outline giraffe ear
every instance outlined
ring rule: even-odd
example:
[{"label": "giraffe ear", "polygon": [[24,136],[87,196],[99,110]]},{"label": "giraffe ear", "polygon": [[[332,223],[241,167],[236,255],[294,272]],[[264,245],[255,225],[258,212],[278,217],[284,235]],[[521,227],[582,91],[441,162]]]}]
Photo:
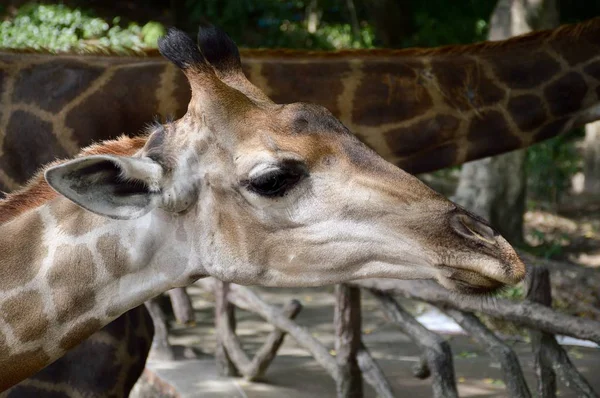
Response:
[{"label": "giraffe ear", "polygon": [[95,155],[75,159],[52,167],[45,171],[45,179],[54,190],[85,209],[100,215],[116,219],[134,219],[142,216],[158,206],[160,197],[160,183],[163,173],[162,167],[156,162],[147,158],[138,158],[109,155]]}]

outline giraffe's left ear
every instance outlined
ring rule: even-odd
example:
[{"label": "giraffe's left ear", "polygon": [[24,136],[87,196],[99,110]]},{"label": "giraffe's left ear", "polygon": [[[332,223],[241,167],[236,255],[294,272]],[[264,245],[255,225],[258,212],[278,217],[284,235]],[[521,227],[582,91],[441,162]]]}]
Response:
[{"label": "giraffe's left ear", "polygon": [[155,208],[159,205],[163,169],[161,165],[149,158],[138,158],[109,155],[95,155],[78,158],[49,168],[45,171],[45,179],[51,187],[64,196],[82,207],[94,213],[116,219],[132,219],[140,217]]}]

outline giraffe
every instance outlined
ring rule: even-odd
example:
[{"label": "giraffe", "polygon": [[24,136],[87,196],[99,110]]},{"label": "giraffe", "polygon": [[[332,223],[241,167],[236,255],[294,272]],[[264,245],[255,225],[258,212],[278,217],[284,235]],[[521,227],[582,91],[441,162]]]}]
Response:
[{"label": "giraffe", "polygon": [[157,294],[207,276],[239,284],[273,286],[319,286],[363,278],[434,279],[447,288],[469,294],[488,293],[519,282],[525,277],[525,266],[509,243],[482,220],[453,204],[414,177],[391,164],[361,142],[324,107],[307,103],[277,104],[245,78],[237,48],[226,34],[212,26],[200,30],[200,47],[185,33],[173,28],[159,42],[160,53],[184,72],[193,92],[185,115],[176,121],[155,125],[145,138],[125,138],[88,149],[74,159],[48,165],[23,188],[4,199],[0,212],[13,215],[0,226],[0,389],[4,390],[42,369],[111,321]]},{"label": "giraffe", "polygon": [[35,375],[0,394],[1,398],[29,398],[51,396],[56,398],[61,397],[127,397],[144,370],[152,342],[153,323],[144,306],[139,306],[122,315],[91,336],[74,349],[69,351],[62,357]]},{"label": "giraffe", "polygon": [[[244,70],[249,79],[277,102],[310,101],[326,107],[365,142],[387,160],[412,173],[426,172],[527,146],[598,119],[598,91],[600,76],[599,17],[577,24],[532,33],[502,41],[452,46],[431,49],[375,50],[347,50],[332,52],[281,50],[246,50],[241,52]],[[181,117],[191,96],[187,80],[179,70],[152,51],[135,56],[63,55],[4,50],[0,55],[0,83],[2,111],[0,121],[0,191],[16,190],[43,164],[57,157],[73,156],[81,148],[95,141],[114,138],[124,132],[135,134],[156,115]],[[107,119],[99,109],[114,115]],[[10,154],[18,150],[19,159]]]},{"label": "giraffe", "polygon": [[[243,69],[251,81],[281,103],[297,98],[323,104],[388,160],[412,172],[422,172],[501,152],[518,145],[525,146],[596,118],[596,96],[599,59],[595,37],[599,28],[600,19],[494,43],[446,47],[438,49],[380,50],[356,50],[327,53],[280,50],[242,50]],[[177,68],[151,52],[138,56],[54,55],[40,53],[0,52],[0,142],[0,189],[15,189],[34,173],[40,165],[53,159],[76,153],[79,147],[91,142],[114,137],[124,131],[136,132],[156,114],[182,116],[190,97],[187,79]],[[505,141],[500,138],[489,141],[490,135],[513,137]],[[115,116],[106,119],[98,109],[105,110]],[[588,88],[583,89],[576,76],[581,76]],[[129,81],[142,82],[134,87],[126,86]],[[85,344],[76,349],[85,355]],[[559,91],[565,95],[550,95]],[[534,75],[540,69],[544,74]],[[565,117],[563,109],[570,111]]]}]

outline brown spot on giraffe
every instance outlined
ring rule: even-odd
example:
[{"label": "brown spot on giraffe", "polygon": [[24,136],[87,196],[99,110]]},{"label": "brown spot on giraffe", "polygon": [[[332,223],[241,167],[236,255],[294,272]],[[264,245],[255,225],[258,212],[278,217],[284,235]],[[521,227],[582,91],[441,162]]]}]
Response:
[{"label": "brown spot on giraffe", "polygon": [[[272,90],[270,96],[273,101],[278,102],[288,102],[291,97],[295,98],[295,101],[301,102],[303,101],[317,103],[326,107],[335,115],[339,115],[340,111],[337,101],[338,96],[341,94],[344,88],[342,81],[343,76],[349,73],[350,69],[349,65],[344,62],[333,62],[314,64],[298,64],[288,65],[284,63],[276,62],[263,64],[262,71],[263,75],[269,76],[269,86]],[[302,76],[310,76],[313,83],[307,85]],[[333,80],[328,77],[334,75],[340,78]]]},{"label": "brown spot on giraffe", "polygon": [[[8,223],[3,226],[5,232],[0,237],[0,257],[7,260],[22,264],[35,264],[41,258],[45,257],[47,253],[47,249],[43,242],[41,232],[44,227],[41,217],[36,213],[30,213],[18,219]],[[23,285],[32,280],[36,275],[40,268],[30,267],[14,267],[8,268],[0,267],[0,291],[13,289]]]},{"label": "brown spot on giraffe", "polygon": [[86,90],[92,82],[102,75],[103,71],[101,67],[87,64],[73,59],[51,61],[21,70],[15,81],[13,96],[13,101],[17,103],[21,102],[35,105],[49,112],[56,113]]},{"label": "brown spot on giraffe", "polygon": [[[546,82],[560,72],[561,68],[559,62],[552,58],[549,54],[539,51],[535,52],[525,51],[518,49],[507,49],[513,53],[509,56],[503,51],[489,54],[486,59],[491,65],[494,72],[498,79],[512,89],[532,89]],[[519,62],[514,61],[519,58]]]},{"label": "brown spot on giraffe", "polygon": [[19,110],[12,113],[5,132],[3,147],[3,154],[0,158],[0,167],[12,178],[17,182],[23,184],[38,170],[40,164],[48,163],[58,158],[66,157],[67,153],[52,132],[53,128],[51,123],[43,120],[34,115],[24,111]]},{"label": "brown spot on giraffe", "polygon": [[541,126],[544,122],[548,120],[548,116],[544,107],[542,100],[537,96],[530,94],[526,94],[513,97],[510,98],[507,105],[507,109],[518,128],[525,132],[533,130]]},{"label": "brown spot on giraffe", "polygon": [[49,208],[51,213],[64,233],[71,236],[77,237],[89,232],[100,225],[104,220],[100,217],[94,217],[76,210],[80,208],[75,204],[65,200],[57,200],[50,203]]},{"label": "brown spot on giraffe", "polygon": [[[386,141],[389,147],[396,156],[401,157],[409,156],[425,148],[431,148],[436,147],[447,140],[451,140],[456,131],[460,127],[460,122],[455,116],[441,114],[418,122],[409,126],[391,130],[385,133]],[[398,145],[398,137],[404,137],[400,141],[402,145]]]},{"label": "brown spot on giraffe", "polygon": [[433,170],[437,170],[448,165],[457,165],[460,159],[457,158],[458,150],[458,145],[453,142],[439,145],[428,150],[420,152],[411,156],[406,157],[396,161],[396,165],[408,172],[414,174]]},{"label": "brown spot on giraffe", "polygon": [[49,322],[44,312],[44,304],[41,293],[34,291],[28,291],[20,293],[4,303],[0,309],[0,314],[6,323],[10,325],[16,337],[23,342],[32,341],[40,338],[44,333],[49,324]]},{"label": "brown spot on giraffe", "polygon": [[96,331],[102,327],[100,320],[93,318],[89,319],[81,322],[75,326],[65,335],[60,339],[59,345],[62,349],[67,350],[71,349],[77,344],[89,336]]},{"label": "brown spot on giraffe", "polygon": [[[499,146],[503,147],[503,151],[507,151],[521,147],[521,139],[511,134],[506,120],[503,114],[497,111],[492,110],[473,117],[469,126],[468,138],[470,144],[467,156],[469,158],[482,158],[495,154]],[[480,131],[487,131],[489,136],[494,138],[481,137]]]},{"label": "brown spot on giraffe", "polygon": [[543,140],[548,138],[553,137],[563,132],[565,126],[569,119],[568,117],[564,117],[559,119],[545,125],[533,136],[536,141]]},{"label": "brown spot on giraffe", "polygon": [[544,94],[549,105],[551,113],[556,116],[563,116],[581,109],[581,104],[587,92],[587,85],[581,75],[575,72],[570,72],[544,88]]},{"label": "brown spot on giraffe", "polygon": [[103,235],[97,240],[96,247],[108,272],[115,278],[119,277],[127,273],[127,269],[123,265],[129,263],[129,255],[126,248],[123,245],[117,236],[106,234]]},{"label": "brown spot on giraffe", "polygon": [[370,126],[375,126],[412,119],[426,112],[432,105],[432,99],[426,88],[420,83],[418,71],[424,69],[423,62],[408,60],[402,63],[386,61],[374,62],[361,69],[364,75],[354,96],[352,118],[353,123]]},{"label": "brown spot on giraffe", "polygon": [[7,378],[0,379],[0,391],[2,391],[38,369],[42,368],[51,358],[42,350],[32,350],[17,354],[5,356],[0,356],[0,368],[5,368],[10,367],[11,371]]},{"label": "brown spot on giraffe", "polygon": [[566,40],[560,37],[558,38],[550,39],[548,43],[556,52],[562,58],[571,66],[575,66],[589,60],[589,54],[599,53],[600,51],[599,43],[594,43],[586,41],[580,42],[576,42],[573,40]]},{"label": "brown spot on giraffe", "polygon": [[[96,272],[91,251],[84,245],[80,244],[75,246],[63,245],[57,247],[54,259],[54,265],[50,270],[48,274],[48,281],[49,285],[53,291],[53,298],[56,310],[56,314],[58,322],[66,322],[77,318],[93,308],[96,298],[93,290],[88,287],[94,283]],[[78,272],[74,273],[72,269],[77,269]]]},{"label": "brown spot on giraffe", "polygon": [[583,71],[590,76],[597,80],[600,80],[600,61],[595,61],[584,67]]},{"label": "brown spot on giraffe", "polygon": [[[446,59],[436,60],[432,60],[432,73],[437,79],[444,100],[450,107],[464,111],[485,106],[490,106],[496,104],[504,98],[505,94],[505,90],[497,85],[483,73],[484,66],[474,59],[469,59],[463,56],[461,56],[462,62],[450,62]],[[448,89],[452,89],[452,91],[445,91]]]},{"label": "brown spot on giraffe", "polygon": [[[66,117],[66,126],[78,133],[74,136],[79,146],[86,146],[95,141],[116,138],[115,133],[120,134],[124,132],[134,134],[140,131],[145,124],[149,122],[147,115],[154,115],[159,106],[155,93],[160,81],[160,75],[166,66],[159,63],[141,68],[127,68],[117,70],[110,80],[97,92],[73,108]],[[102,114],[99,118],[89,114],[89,109],[105,109],[106,103],[119,104],[113,108],[109,118]],[[130,90],[131,83],[137,81],[144,81],[143,85],[138,86],[135,90]]]}]

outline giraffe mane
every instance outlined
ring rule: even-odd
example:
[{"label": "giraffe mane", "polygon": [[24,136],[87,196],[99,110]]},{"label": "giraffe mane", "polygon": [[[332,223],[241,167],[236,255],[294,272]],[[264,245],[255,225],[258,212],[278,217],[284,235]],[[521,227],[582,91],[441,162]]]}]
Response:
[{"label": "giraffe mane", "polygon": [[[448,45],[432,48],[415,48],[393,49],[378,48],[372,49],[345,49],[329,51],[318,50],[255,48],[257,49],[240,48],[240,56],[265,57],[284,57],[289,58],[310,56],[326,58],[333,58],[347,56],[367,57],[396,56],[418,56],[476,54],[486,51],[513,47],[539,41],[543,41],[555,37],[559,39],[576,39],[589,31],[600,28],[600,16],[580,23],[564,25],[551,29],[537,31],[500,41],[487,41],[471,44]],[[42,48],[0,48],[0,52],[6,53],[43,54],[90,56],[104,55],[109,56],[123,56],[156,57],[160,56],[158,49],[113,49],[95,45],[78,50],[58,51]]]},{"label": "giraffe mane", "polygon": [[[61,159],[48,164],[43,167],[20,189],[10,193],[3,199],[0,200],[0,224],[5,223],[27,211],[41,206],[60,195],[49,186],[44,177],[44,173],[47,168],[66,162],[71,159]],[[102,154],[107,155],[130,156],[142,149],[146,142],[148,137],[147,135],[135,137],[130,137],[123,135],[114,140],[109,140],[94,144],[83,149],[76,157]]]}]

